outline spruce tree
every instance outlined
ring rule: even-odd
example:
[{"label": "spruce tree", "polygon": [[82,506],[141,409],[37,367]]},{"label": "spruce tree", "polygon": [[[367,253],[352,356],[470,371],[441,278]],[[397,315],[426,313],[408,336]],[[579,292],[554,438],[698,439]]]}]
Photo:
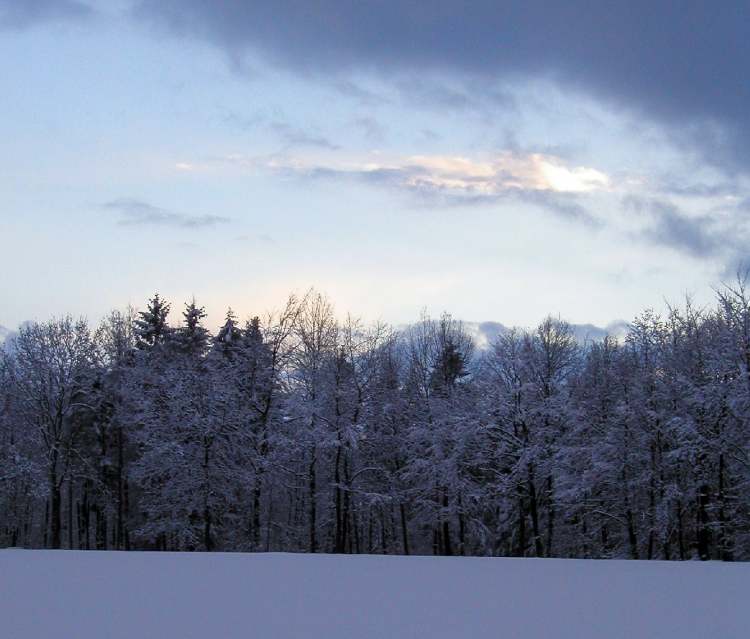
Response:
[{"label": "spruce tree", "polygon": [[167,323],[167,318],[171,307],[169,303],[160,298],[159,294],[155,293],[154,297],[149,300],[146,310],[139,312],[139,318],[135,320],[135,330],[137,347],[142,350],[146,350],[164,341],[169,335],[170,329]]},{"label": "spruce tree", "polygon": [[242,342],[243,332],[238,325],[236,317],[231,308],[228,308],[226,315],[225,322],[214,339],[213,351],[218,353],[231,360],[242,347]]},{"label": "spruce tree", "polygon": [[202,321],[206,316],[205,308],[197,306],[195,298],[193,298],[190,303],[186,303],[183,313],[184,323],[177,331],[176,337],[179,348],[184,354],[200,358],[205,354],[208,348],[209,338],[209,331],[202,325]]}]

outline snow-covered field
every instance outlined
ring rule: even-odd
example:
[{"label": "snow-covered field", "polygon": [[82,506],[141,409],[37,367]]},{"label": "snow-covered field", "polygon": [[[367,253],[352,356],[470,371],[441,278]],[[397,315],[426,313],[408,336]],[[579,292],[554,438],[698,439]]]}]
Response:
[{"label": "snow-covered field", "polygon": [[750,564],[353,556],[263,554],[195,554],[1,550],[0,555],[0,636],[4,639],[131,639],[300,638],[333,639],[442,638],[677,639],[745,639],[750,637]]}]

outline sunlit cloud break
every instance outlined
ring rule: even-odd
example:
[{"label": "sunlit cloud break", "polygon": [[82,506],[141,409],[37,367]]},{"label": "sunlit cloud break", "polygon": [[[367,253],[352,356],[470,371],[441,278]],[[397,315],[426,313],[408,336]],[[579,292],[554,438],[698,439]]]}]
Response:
[{"label": "sunlit cloud break", "polygon": [[507,152],[489,161],[476,161],[463,157],[441,156],[416,156],[409,158],[402,165],[393,167],[397,170],[407,171],[413,174],[406,182],[408,186],[421,187],[427,186],[455,191],[491,195],[513,189],[529,191],[585,192],[609,188],[610,180],[605,174],[592,168],[582,167],[569,168],[558,158],[541,154],[520,155]]},{"label": "sunlit cloud break", "polygon": [[[610,189],[613,183],[608,175],[594,168],[582,166],[568,166],[561,158],[539,153],[523,154],[504,152],[487,159],[474,159],[462,156],[438,155],[417,155],[387,158],[375,153],[369,158],[339,160],[322,156],[275,156],[271,158],[253,158],[236,154],[224,157],[223,162],[256,170],[270,170],[278,173],[312,177],[351,177],[373,182],[415,190],[440,192],[460,196],[494,196],[513,191],[572,193],[583,193]],[[180,162],[174,165],[177,170],[192,170],[196,165],[186,162]]]}]

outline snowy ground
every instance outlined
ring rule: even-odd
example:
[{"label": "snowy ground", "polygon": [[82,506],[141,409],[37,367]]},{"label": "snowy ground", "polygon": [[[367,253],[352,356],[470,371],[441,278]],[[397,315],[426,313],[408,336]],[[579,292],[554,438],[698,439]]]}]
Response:
[{"label": "snowy ground", "polygon": [[4,639],[116,639],[313,638],[320,639],[461,638],[658,639],[747,639],[750,635],[750,564],[404,557],[261,554],[194,554],[0,550],[0,636]]}]

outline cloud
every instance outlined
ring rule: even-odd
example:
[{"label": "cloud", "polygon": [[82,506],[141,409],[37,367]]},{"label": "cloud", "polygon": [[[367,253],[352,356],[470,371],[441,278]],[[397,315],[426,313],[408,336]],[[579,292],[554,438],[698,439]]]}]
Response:
[{"label": "cloud", "polygon": [[275,121],[270,124],[270,128],[283,139],[287,147],[309,147],[336,150],[340,148],[322,135],[314,134],[281,121]]},{"label": "cloud", "polygon": [[680,213],[676,207],[661,203],[652,203],[651,212],[654,217],[654,225],[642,232],[643,237],[655,244],[670,247],[694,257],[701,258],[715,256],[727,247],[727,237],[717,228],[714,220],[707,216],[689,217]]},{"label": "cloud", "polygon": [[62,21],[69,21],[89,18],[94,13],[90,6],[75,0],[0,0],[0,29],[15,29],[20,30],[29,28],[39,24]]},{"label": "cloud", "polygon": [[[722,1],[720,8],[709,2],[672,3],[647,0],[613,3],[574,0],[554,3],[546,0],[480,0],[470,5],[444,0],[424,4],[387,0],[380,2],[346,2],[323,0],[312,4],[303,0],[239,2],[232,0],[141,0],[134,11],[140,18],[180,34],[205,39],[237,58],[249,53],[304,74],[327,79],[339,75],[344,83],[359,74],[374,72],[403,85],[403,80],[435,73],[462,79],[485,95],[504,83],[533,78],[553,81],[565,91],[581,91],[616,108],[624,108],[660,124],[673,133],[674,140],[704,152],[704,159],[729,167],[746,169],[750,156],[750,86],[746,80],[746,62],[750,57],[746,3],[741,0]],[[407,87],[430,103],[450,103],[460,109],[476,91],[433,91],[425,86]],[[502,91],[498,92],[498,105],[508,104]]]},{"label": "cloud", "polygon": [[476,111],[488,118],[498,109],[505,111],[519,112],[518,102],[509,91],[500,89],[485,81],[464,77],[460,83],[442,78],[435,74],[425,75],[424,70],[406,74],[407,77],[396,79],[395,87],[402,99],[425,109],[442,109],[467,112]]},{"label": "cloud", "polygon": [[508,191],[547,191],[559,193],[580,193],[607,189],[610,185],[610,179],[606,174],[593,168],[580,166],[574,167],[567,166],[557,157],[539,154],[520,155],[506,151],[491,158],[481,160],[458,156],[434,155],[418,155],[387,160],[375,156],[370,159],[346,163],[296,159],[292,160],[278,159],[268,160],[268,168],[315,176],[355,176],[372,183],[389,183],[417,191],[431,191],[470,196],[493,196]]},{"label": "cloud", "polygon": [[212,227],[230,222],[229,218],[213,215],[192,215],[173,212],[136,199],[128,198],[119,198],[103,204],[103,208],[117,213],[120,218],[118,223],[123,226],[164,226],[187,229],[196,229]]},{"label": "cloud", "polygon": [[560,217],[584,223],[592,227],[601,227],[603,224],[601,220],[593,216],[578,200],[576,193],[541,191],[525,191],[512,194],[519,200],[546,210]]},{"label": "cloud", "polygon": [[371,116],[363,116],[354,119],[352,123],[362,134],[367,140],[374,142],[382,142],[386,137],[386,133],[385,129],[377,119]]},{"label": "cloud", "polygon": [[713,260],[724,264],[725,269],[735,269],[734,265],[742,261],[747,253],[746,247],[749,239],[748,230],[744,222],[748,209],[747,203],[712,210],[708,213],[696,214],[687,214],[669,201],[656,198],[642,198],[631,196],[625,199],[626,208],[648,219],[647,226],[635,234],[637,238],[657,246],[666,247],[693,258],[701,260]]},{"label": "cloud", "polygon": [[681,177],[673,176],[667,176],[658,183],[658,188],[661,193],[672,196],[692,198],[724,198],[730,200],[738,198],[742,192],[742,188],[739,184],[732,182],[708,183],[710,182],[690,182]]},{"label": "cloud", "polygon": [[230,111],[222,116],[222,122],[231,128],[244,131],[249,131],[263,128],[275,134],[283,143],[285,149],[298,148],[316,148],[330,150],[339,150],[339,146],[320,133],[315,127],[309,130],[286,121],[282,109],[276,108],[274,109],[256,109],[246,114]]},{"label": "cloud", "polygon": [[504,201],[520,201],[552,212],[559,216],[595,225],[599,223],[579,202],[579,196],[596,191],[608,190],[611,185],[610,177],[592,167],[570,166],[553,156],[532,153],[523,155],[506,152],[486,159],[475,159],[459,156],[431,155],[385,158],[377,154],[353,161],[276,157],[262,159],[233,156],[226,161],[254,169],[267,169],[282,175],[310,179],[346,179],[359,181],[375,187],[397,189],[417,197],[429,205],[447,206],[495,204]]},{"label": "cloud", "polygon": [[387,98],[375,92],[369,90],[360,85],[359,83],[347,78],[336,78],[333,83],[333,88],[340,94],[358,102],[362,106],[372,107],[375,106],[381,106],[390,102]]},{"label": "cloud", "polygon": [[182,161],[173,166],[179,171],[211,171],[233,167],[239,171],[270,172],[279,176],[303,180],[346,180],[359,182],[375,188],[385,188],[410,194],[419,205],[446,207],[465,206],[486,206],[506,202],[524,203],[550,212],[558,216],[594,227],[602,226],[602,220],[591,214],[585,206],[585,196],[599,192],[608,192],[617,188],[607,174],[591,167],[569,165],[556,156],[546,154],[503,152],[482,159],[447,155],[386,156],[377,151],[367,155],[347,160],[340,153],[309,156],[292,156],[284,154],[257,156],[234,154],[197,163]]}]

